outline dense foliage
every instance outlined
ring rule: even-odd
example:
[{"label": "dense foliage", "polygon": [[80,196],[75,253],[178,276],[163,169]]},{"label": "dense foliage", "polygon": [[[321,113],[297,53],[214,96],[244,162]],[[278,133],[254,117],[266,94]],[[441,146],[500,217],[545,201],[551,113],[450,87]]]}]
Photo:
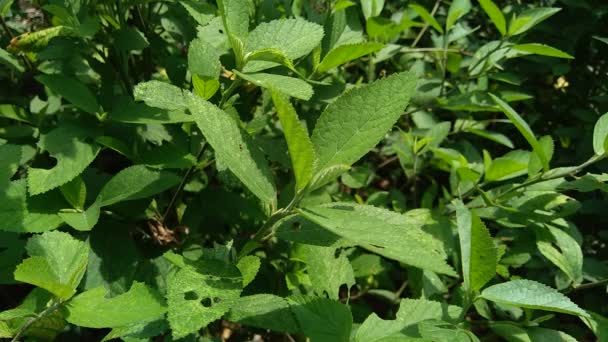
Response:
[{"label": "dense foliage", "polygon": [[608,341],[608,214],[608,163],[608,82],[608,4],[590,0],[417,0],[217,0],[154,1],[150,0],[0,0],[0,338],[15,341],[307,341],[317,342],[476,341]]}]

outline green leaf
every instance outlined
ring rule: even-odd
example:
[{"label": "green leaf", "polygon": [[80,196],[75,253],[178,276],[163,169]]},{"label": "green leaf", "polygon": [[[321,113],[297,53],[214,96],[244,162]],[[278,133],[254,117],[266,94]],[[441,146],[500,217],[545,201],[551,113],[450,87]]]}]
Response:
[{"label": "green leaf", "polygon": [[[583,281],[583,254],[580,246],[574,238],[569,234],[561,229],[548,225],[547,224],[546,229],[536,229],[537,240],[536,242],[538,250],[551,262],[559,268],[572,282],[574,286],[578,286]],[[557,248],[553,246],[554,242]]]},{"label": "green leaf", "polygon": [[318,73],[322,73],[353,60],[357,59],[361,57],[381,50],[384,46],[383,44],[374,42],[364,42],[366,43],[343,44],[334,48],[327,53],[319,65],[316,70]]},{"label": "green leaf", "polygon": [[[14,284],[15,282],[13,273],[16,267],[22,261],[24,252],[25,242],[19,238],[19,234],[4,232],[0,232],[0,284]],[[3,320],[2,315],[0,312],[0,320]]]},{"label": "green leaf", "polygon": [[187,101],[198,127],[214,150],[218,159],[223,163],[244,183],[247,188],[264,202],[271,203],[275,202],[276,192],[271,171],[260,150],[254,144],[250,136],[240,128],[234,118],[216,106],[204,100],[194,96],[189,96]]},{"label": "green leaf", "polygon": [[108,206],[122,201],[126,201],[150,197],[151,196],[166,190],[176,185],[180,182],[180,178],[171,172],[154,170],[142,165],[135,165],[122,170],[106,183],[98,196],[98,200],[101,206]]},{"label": "green leaf", "polygon": [[147,106],[169,110],[183,110],[187,109],[185,97],[183,90],[175,86],[168,83],[154,80],[151,81],[143,82],[136,85],[134,89],[134,99],[137,101],[143,101]]},{"label": "green leaf", "polygon": [[249,6],[247,0],[218,0],[217,3],[224,27],[228,36],[233,36],[241,41],[247,37],[249,30]]},{"label": "green leaf", "polygon": [[390,259],[396,260],[412,266],[448,275],[455,275],[454,271],[446,262],[446,254],[440,241],[421,228],[429,223],[421,211],[403,215],[388,210],[365,205],[359,205],[347,203],[334,203],[329,205],[307,207],[300,210],[301,215],[325,228],[331,232],[344,238],[364,248]]},{"label": "green leaf", "polygon": [[489,94],[503,112],[509,119],[529,143],[540,160],[542,165],[545,172],[549,170],[549,160],[546,155],[542,147],[536,138],[534,134],[529,126],[523,118],[511,107],[507,103],[503,101],[499,98],[492,94]]},{"label": "green leaf", "polygon": [[50,292],[64,300],[68,299],[74,295],[86,269],[89,251],[88,244],[72,238],[69,234],[57,231],[53,231],[31,237],[27,242],[26,249],[30,257],[22,262],[15,271],[15,280],[35,285]]},{"label": "green leaf", "polygon": [[114,328],[101,340],[101,342],[110,341],[121,337],[123,341],[132,342],[138,342],[142,340],[148,340],[163,334],[169,330],[169,326],[165,319],[160,319],[152,321],[135,323]]},{"label": "green leaf", "polygon": [[504,16],[499,7],[491,0],[478,0],[482,8],[491,20],[492,22],[501,34],[503,36],[507,33],[506,25],[506,21]]},{"label": "green leaf", "polygon": [[[276,49],[282,52],[288,59],[293,60],[309,54],[314,48],[320,44],[323,37],[323,29],[320,25],[307,21],[302,18],[297,18],[293,19],[278,19],[258,25],[255,29],[251,31],[245,43],[245,51],[249,54],[254,54],[261,50]],[[250,72],[262,70],[278,65],[273,62],[257,62],[248,64],[243,71]]]},{"label": "green leaf", "polygon": [[176,270],[169,274],[167,281],[167,290],[168,318],[173,337],[177,339],[195,332],[221,317],[236,304],[242,290],[243,280],[238,269],[234,266],[215,260],[201,260],[198,265]]},{"label": "green leaf", "polygon": [[77,107],[89,113],[94,114],[100,111],[100,106],[92,92],[82,83],[76,79],[61,75],[56,74],[52,75],[40,75],[35,78],[42,83],[54,93],[58,94]]},{"label": "green leaf", "polygon": [[100,147],[95,144],[88,143],[85,139],[89,137],[90,133],[85,128],[71,124],[66,123],[46,134],[42,135],[38,144],[40,149],[48,152],[50,156],[56,159],[56,164],[52,169],[32,168],[28,168],[28,183],[29,193],[32,195],[40,194],[65,184],[73,179],[85,170],[85,169],[95,158],[100,150]]},{"label": "green leaf", "polygon": [[287,299],[304,335],[314,342],[345,342],[349,341],[352,324],[352,316],[348,307],[338,302],[324,298],[312,297],[308,297],[299,295],[288,297]]},{"label": "green leaf", "polygon": [[457,319],[462,311],[460,307],[434,301],[423,299],[402,299],[399,306],[399,309],[394,320],[384,320],[380,318],[375,314],[371,314],[361,325],[357,331],[353,342],[366,342],[419,341],[411,339],[405,336],[411,335],[417,324],[423,321],[433,319],[439,320],[440,319],[448,321]]},{"label": "green leaf", "polygon": [[86,197],[86,185],[81,177],[76,177],[71,181],[61,186],[60,190],[64,197],[74,208],[81,209],[83,208],[85,203]]},{"label": "green leaf", "polygon": [[294,65],[292,60],[281,50],[274,48],[267,48],[248,53],[245,57],[247,63],[244,69],[245,71],[249,72],[261,70],[272,67],[276,65],[282,65],[295,72],[297,72]]},{"label": "green leaf", "polygon": [[[551,136],[546,135],[539,139],[539,143],[544,152],[547,157],[549,163],[553,157],[554,151],[555,149],[553,140]],[[528,170],[528,174],[530,177],[535,175],[543,169],[542,164],[540,160],[536,154],[531,154],[529,160]]]},{"label": "green leaf", "polygon": [[309,185],[310,192],[320,188],[325,185],[333,181],[341,175],[351,169],[350,165],[344,164],[337,164],[325,168],[316,172],[312,178]]},{"label": "green leaf", "polygon": [[314,148],[306,129],[301,123],[295,110],[291,104],[288,98],[278,93],[273,91],[272,94],[273,101],[277,110],[277,114],[281,123],[287,143],[296,180],[296,189],[301,190],[305,188],[312,176],[315,160],[315,155]]},{"label": "green leaf", "polygon": [[535,8],[529,9],[518,15],[513,18],[509,24],[508,35],[513,36],[518,35],[524,33],[561,10],[560,8],[544,8]]},{"label": "green leaf", "polygon": [[166,306],[162,297],[156,290],[142,283],[134,282],[130,290],[127,292],[111,298],[106,298],[107,290],[103,287],[98,287],[85,292],[73,298],[66,306],[68,314],[66,320],[71,323],[80,326],[92,328],[110,328],[162,318],[166,310]]},{"label": "green leaf", "polygon": [[256,294],[258,295],[247,296],[239,298],[226,317],[227,320],[243,324],[249,326],[281,332],[296,333],[300,330],[295,317],[286,299],[284,298],[269,294]]},{"label": "green leaf", "polygon": [[487,282],[493,278],[496,272],[497,260],[497,252],[493,240],[484,224],[479,217],[473,212],[469,211],[460,200],[456,204],[456,211],[458,231],[460,241],[461,259],[464,283],[464,288],[471,291],[479,291]]},{"label": "green leaf", "polygon": [[593,38],[606,44],[608,44],[608,38],[605,37],[593,36]]},{"label": "green leaf", "polygon": [[379,16],[384,6],[385,1],[383,0],[361,0],[361,3],[362,11],[366,20],[370,19],[368,18]]},{"label": "green leaf", "polygon": [[606,113],[600,117],[596,123],[594,128],[593,137],[593,148],[596,155],[603,155],[607,153],[608,147],[608,113]]},{"label": "green leaf", "polygon": [[181,4],[197,23],[199,25],[204,26],[208,24],[215,17],[217,10],[212,4],[201,2],[194,0],[183,0],[179,2],[180,6]]},{"label": "green leaf", "polygon": [[193,117],[185,112],[184,109],[171,111],[163,109],[150,107],[143,103],[137,103],[131,100],[123,100],[119,99],[109,116],[110,120],[118,122],[138,124],[155,124],[174,123],[189,122],[193,121]]},{"label": "green leaf", "polygon": [[408,103],[416,84],[414,75],[408,72],[402,72],[367,85],[348,91],[333,102],[326,108],[317,121],[312,136],[312,140],[318,160],[316,167],[317,172],[337,164],[350,165],[355,162],[376,145],[400,117]]},{"label": "green leaf", "polygon": [[485,171],[485,180],[489,182],[506,180],[526,174],[529,167],[530,153],[526,151],[514,150],[501,157],[492,160],[489,166]]},{"label": "green leaf", "polygon": [[471,10],[471,5],[470,0],[453,0],[449,8],[447,17],[446,22],[446,31],[449,31],[453,27],[457,20],[458,20],[465,15]]},{"label": "green leaf", "polygon": [[7,51],[1,48],[0,49],[0,64],[3,64],[9,67],[13,70],[21,73],[25,71],[25,68],[23,67],[18,59]]},{"label": "green leaf", "polygon": [[424,22],[431,26],[440,33],[444,32],[442,27],[441,26],[437,21],[423,6],[416,4],[410,4],[409,7],[413,9],[422,19]]},{"label": "green leaf", "polygon": [[98,221],[100,215],[100,211],[101,207],[99,201],[95,201],[90,207],[85,210],[79,209],[75,212],[67,211],[59,212],[58,215],[64,220],[66,224],[77,230],[84,231],[88,231],[92,229]]},{"label": "green leaf", "polygon": [[216,48],[201,38],[197,38],[191,42],[188,51],[188,68],[193,75],[197,75],[206,80],[214,79],[218,79],[221,71],[220,54]]},{"label": "green leaf", "polygon": [[571,59],[575,58],[569,54],[562,51],[558,49],[544,44],[534,43],[530,43],[526,44],[520,44],[512,45],[510,48],[528,54],[533,54],[553,57]]},{"label": "green leaf", "polygon": [[253,281],[259,270],[261,263],[260,258],[252,255],[248,255],[240,259],[236,265],[242,275],[243,279],[243,287],[245,287]]},{"label": "green leaf", "polygon": [[206,100],[210,99],[217,91],[220,87],[220,82],[215,79],[209,79],[207,80],[196,75],[192,75],[192,84],[194,88],[195,93],[202,98]]},{"label": "green leaf", "polygon": [[332,247],[325,247],[309,245],[302,245],[297,248],[296,256],[307,264],[307,271],[314,290],[319,296],[323,296],[328,295],[329,299],[339,300],[339,290],[342,285],[346,285],[349,291],[351,287],[355,284],[355,280],[352,267],[347,257],[342,253],[336,257],[337,249]]},{"label": "green leaf", "polygon": [[512,149],[514,148],[512,141],[506,136],[500,133],[495,132],[487,130],[478,129],[472,128],[466,129],[466,131],[479,136],[503,145]]},{"label": "green leaf", "polygon": [[127,27],[114,31],[113,31],[112,35],[114,39],[114,45],[117,50],[124,51],[139,51],[144,49],[150,45],[148,41],[144,35],[137,28],[131,27]]},{"label": "green leaf", "polygon": [[481,294],[482,298],[501,304],[511,305],[526,308],[557,312],[586,317],[590,316],[586,312],[573,303],[569,298],[550,287],[532,280],[520,279],[494,285],[485,289]]},{"label": "green leaf", "polygon": [[234,73],[240,77],[256,85],[264,88],[282,93],[289,96],[304,100],[309,100],[313,94],[312,86],[300,79],[281,75],[262,73],[255,73],[247,74],[234,70]]}]

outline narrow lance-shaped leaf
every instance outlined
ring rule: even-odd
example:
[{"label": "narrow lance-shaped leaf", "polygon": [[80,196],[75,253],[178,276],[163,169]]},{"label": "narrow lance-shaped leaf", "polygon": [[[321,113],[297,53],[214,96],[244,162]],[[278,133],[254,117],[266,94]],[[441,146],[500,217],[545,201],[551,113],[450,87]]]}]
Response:
[{"label": "narrow lance-shaped leaf", "polygon": [[485,226],[479,217],[473,212],[469,211],[460,200],[456,204],[456,213],[461,252],[461,259],[464,282],[464,287],[471,291],[477,291],[483,287],[488,281],[492,279],[496,271],[497,259],[496,250],[491,237]]},{"label": "narrow lance-shaped leaf", "polygon": [[532,43],[526,44],[520,44],[512,45],[510,48],[514,50],[522,52],[526,54],[533,54],[552,57],[570,59],[575,58],[569,54],[558,49],[544,44]]},{"label": "narrow lance-shaped leaf", "polygon": [[312,141],[317,153],[318,163],[315,169],[319,171],[331,166],[339,164],[350,165],[355,162],[376,145],[399,118],[406,107],[415,88],[416,83],[414,75],[408,72],[402,72],[364,86],[350,90],[329,105],[318,119],[312,135]]},{"label": "narrow lance-shaped leaf", "polygon": [[444,32],[442,27],[441,26],[437,21],[423,6],[416,4],[410,4],[409,7],[413,9],[422,19],[424,22],[431,26],[440,33]]},{"label": "narrow lance-shaped leaf", "polygon": [[262,153],[253,142],[250,136],[240,128],[234,118],[216,106],[196,96],[190,94],[187,98],[188,106],[194,117],[197,125],[215,152],[217,157],[241,180],[250,191],[266,203],[274,203],[276,199],[276,192],[271,171]]},{"label": "narrow lance-shaped leaf", "polygon": [[503,101],[499,98],[492,94],[489,94],[503,112],[515,126],[528,142],[540,160],[542,165],[545,172],[549,170],[549,161],[542,147],[536,138],[534,134],[529,126],[525,120],[511,107],[507,103]]},{"label": "narrow lance-shaped leaf", "polygon": [[275,105],[277,109],[277,114],[283,128],[289,151],[296,180],[296,186],[297,190],[303,190],[311,179],[315,160],[315,154],[313,145],[305,128],[299,120],[297,113],[287,98],[273,91],[272,96]]},{"label": "narrow lance-shaped leaf", "polygon": [[504,16],[499,7],[491,0],[478,0],[482,8],[490,18],[492,22],[501,34],[503,36],[507,33],[506,25],[506,21]]},{"label": "narrow lance-shaped leaf", "polygon": [[481,293],[481,297],[488,300],[502,304],[511,305],[526,308],[565,313],[584,317],[588,317],[588,314],[574,303],[567,297],[556,290],[541,283],[535,281],[524,279],[520,279],[498,284],[487,288]]},{"label": "narrow lance-shaped leaf", "polygon": [[513,36],[521,34],[527,31],[553,15],[561,10],[560,8],[544,8],[533,8],[525,11],[514,17],[509,24],[508,35]]},{"label": "narrow lance-shaped leaf", "polygon": [[446,22],[446,31],[448,31],[453,27],[457,20],[467,14],[471,9],[471,5],[470,0],[453,0],[448,11],[448,14]]}]

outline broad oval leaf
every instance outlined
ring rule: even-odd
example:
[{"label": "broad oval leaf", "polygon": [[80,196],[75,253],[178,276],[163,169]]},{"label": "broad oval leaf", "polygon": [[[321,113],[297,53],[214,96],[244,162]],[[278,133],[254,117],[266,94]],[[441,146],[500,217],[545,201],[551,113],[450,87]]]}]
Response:
[{"label": "broad oval leaf", "polygon": [[586,317],[590,316],[567,297],[556,290],[541,283],[535,281],[524,279],[520,279],[494,285],[483,290],[480,296],[485,299],[498,303],[526,308],[557,312]]},{"label": "broad oval leaf", "polygon": [[90,290],[80,294],[72,299],[66,306],[68,314],[66,320],[71,323],[80,326],[94,328],[110,328],[119,327],[134,323],[150,321],[155,319],[162,318],[167,309],[162,296],[155,290],[142,283],[134,282],[130,290],[127,292],[111,298],[106,297],[108,291],[102,286]]},{"label": "broad oval leaf", "polygon": [[329,51],[318,66],[316,70],[318,73],[322,73],[336,67],[361,57],[381,50],[384,46],[383,44],[374,42],[367,42],[363,43],[345,44],[336,47]]},{"label": "broad oval leaf", "polygon": [[136,165],[125,169],[117,174],[105,184],[97,198],[100,206],[108,206],[123,201],[133,200],[148,197],[171,188],[179,183],[180,178],[171,172],[154,170],[142,165]]},{"label": "broad oval leaf", "polygon": [[[278,19],[266,23],[262,23],[250,32],[245,44],[245,53],[255,53],[260,50],[275,49],[282,51],[286,57],[292,60],[302,57],[310,53],[314,48],[320,44],[324,35],[323,28],[319,25],[300,18],[290,19]],[[247,72],[263,70],[278,65],[273,62],[255,62],[247,65],[244,70]]]},{"label": "broad oval leaf", "polygon": [[40,75],[36,77],[36,79],[57,94],[58,94],[77,107],[89,113],[94,114],[100,111],[101,108],[92,92],[82,83],[80,81],[67,76],[53,74],[55,75]]},{"label": "broad oval leaf", "polygon": [[196,96],[190,94],[187,98],[188,106],[194,117],[197,125],[215,152],[217,157],[240,179],[251,192],[266,203],[274,203],[276,199],[276,192],[271,171],[262,153],[253,142],[250,136],[240,128],[234,118],[216,106]]},{"label": "broad oval leaf", "polygon": [[416,85],[414,74],[407,72],[402,72],[364,86],[350,90],[330,104],[318,119],[312,135],[312,141],[317,153],[318,163],[315,169],[319,171],[331,166],[339,164],[350,165],[355,162],[376,145],[399,118],[407,105]]},{"label": "broad oval leaf", "polygon": [[364,248],[390,259],[396,260],[412,266],[448,275],[455,275],[454,271],[446,262],[446,255],[442,245],[434,236],[422,229],[423,226],[437,224],[432,218],[424,215],[417,216],[420,212],[403,215],[383,209],[367,205],[359,205],[348,203],[334,203],[329,205],[307,207],[300,210],[300,214],[309,220],[318,224],[331,232],[344,238]]},{"label": "broad oval leaf", "polygon": [[596,123],[594,128],[593,137],[593,148],[596,155],[602,155],[606,154],[608,146],[608,113],[606,113],[600,117]]},{"label": "broad oval leaf", "polygon": [[62,299],[67,299],[74,295],[79,284],[85,272],[88,260],[89,248],[87,243],[77,240],[67,233],[56,231],[52,231],[39,235],[35,235],[28,240],[26,248],[30,258],[24,260],[17,268],[14,275],[16,280],[35,285],[52,293]]},{"label": "broad oval leaf", "polygon": [[143,101],[147,106],[169,110],[182,110],[186,109],[185,98],[183,90],[171,84],[164,82],[154,80],[140,83],[134,88],[134,97],[136,101]]},{"label": "broad oval leaf", "polygon": [[255,73],[247,74],[234,70],[235,74],[244,79],[258,86],[282,93],[289,96],[304,100],[309,100],[313,94],[313,88],[306,82],[297,78],[280,75],[265,73]]}]

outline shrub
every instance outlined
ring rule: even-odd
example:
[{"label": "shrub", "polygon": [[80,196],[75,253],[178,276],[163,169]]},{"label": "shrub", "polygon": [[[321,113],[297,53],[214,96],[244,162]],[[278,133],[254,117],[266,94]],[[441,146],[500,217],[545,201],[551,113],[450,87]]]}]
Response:
[{"label": "shrub", "polygon": [[584,1],[397,1],[267,1],[263,0],[173,1],[22,1],[0,0],[3,48],[0,52],[0,263],[0,338],[18,340],[309,341],[565,341],[607,339],[605,288],[608,281],[606,215],[608,124],[605,78],[607,39],[602,37],[608,6]]}]

